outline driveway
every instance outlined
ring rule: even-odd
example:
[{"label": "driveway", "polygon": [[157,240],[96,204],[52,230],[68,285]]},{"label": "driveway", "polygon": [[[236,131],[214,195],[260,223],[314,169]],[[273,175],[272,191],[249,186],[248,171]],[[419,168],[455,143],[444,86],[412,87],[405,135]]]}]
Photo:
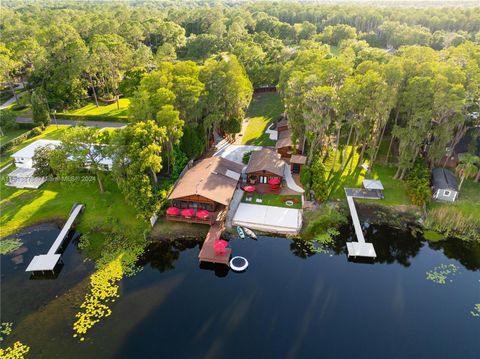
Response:
[{"label": "driveway", "polygon": [[260,150],[263,146],[243,145],[235,145],[232,144],[220,147],[214,155],[215,156],[219,156],[229,160],[243,164],[242,158],[245,153],[251,151]]},{"label": "driveway", "polygon": [[[67,125],[75,126],[81,124],[89,127],[106,128],[122,128],[126,126],[126,123],[115,122],[95,121],[86,121],[64,120],[60,119],[52,120],[50,124]],[[16,120],[17,123],[33,123],[33,120],[30,118],[24,118],[18,117]]]}]

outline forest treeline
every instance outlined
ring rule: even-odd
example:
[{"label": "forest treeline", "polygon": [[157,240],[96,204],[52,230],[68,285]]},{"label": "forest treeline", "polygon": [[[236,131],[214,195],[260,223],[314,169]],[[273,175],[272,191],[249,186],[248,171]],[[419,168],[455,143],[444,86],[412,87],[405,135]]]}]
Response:
[{"label": "forest treeline", "polygon": [[[306,144],[309,165],[317,158],[325,158],[334,151],[334,162],[351,165],[349,148],[358,149],[361,163],[368,158],[371,167],[375,165],[384,137],[389,139],[386,157],[398,166],[396,177],[402,180],[420,157],[433,164],[450,153],[468,129],[477,128],[480,103],[480,7],[385,7],[369,5],[330,5],[290,2],[113,2],[91,3],[54,1],[36,2],[6,1],[1,8],[0,46],[1,80],[4,86],[24,80],[30,93],[34,117],[47,118],[50,112],[77,108],[88,102],[118,101],[121,96],[130,98],[129,118],[131,125],[114,138],[96,138],[93,133],[76,133],[77,138],[95,137],[100,143],[117,143],[114,172],[120,186],[139,210],[148,213],[155,213],[160,172],[170,175],[179,171],[187,159],[200,156],[215,133],[228,134],[238,133],[254,88],[274,85],[279,88],[297,145]],[[471,173],[478,159],[472,158],[466,173]],[[66,143],[75,143],[73,135]]]}]

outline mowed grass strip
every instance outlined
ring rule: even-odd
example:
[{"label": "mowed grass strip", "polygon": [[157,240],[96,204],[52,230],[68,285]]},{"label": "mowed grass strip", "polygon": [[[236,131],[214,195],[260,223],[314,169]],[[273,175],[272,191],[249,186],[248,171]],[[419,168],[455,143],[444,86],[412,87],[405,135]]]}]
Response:
[{"label": "mowed grass strip", "polygon": [[265,132],[269,125],[279,118],[283,111],[283,104],[280,95],[276,93],[272,93],[256,94],[253,98],[247,113],[248,123],[245,133],[242,139],[242,144],[266,146],[275,146],[275,141],[270,139],[268,135]]},{"label": "mowed grass strip", "polygon": [[117,103],[115,102],[108,104],[100,103],[98,108],[94,102],[90,102],[86,105],[78,109],[73,110],[62,113],[59,113],[59,115],[64,115],[84,117],[92,116],[117,117],[122,117],[126,118],[128,114],[128,108],[130,104],[130,98],[123,98],[119,100],[119,105],[120,109],[117,108]]}]

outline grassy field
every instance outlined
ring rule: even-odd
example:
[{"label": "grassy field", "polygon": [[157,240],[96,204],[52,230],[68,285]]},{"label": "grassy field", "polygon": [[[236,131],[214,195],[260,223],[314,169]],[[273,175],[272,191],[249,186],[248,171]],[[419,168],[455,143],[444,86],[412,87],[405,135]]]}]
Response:
[{"label": "grassy field", "polygon": [[[326,165],[329,176],[327,180],[330,189],[329,196],[330,199],[345,199],[344,187],[363,187],[362,182],[365,179],[377,179],[381,180],[384,188],[384,194],[385,198],[378,203],[386,205],[410,205],[411,203],[406,191],[406,185],[402,181],[393,179],[396,169],[392,167],[376,164],[370,173],[358,165],[359,157],[358,152],[355,152],[353,158],[353,165],[350,172],[350,162],[348,162],[344,169],[340,172],[341,159],[337,160],[334,173],[331,171],[333,163],[333,158],[334,154],[332,150],[329,157],[326,162]],[[349,151],[352,150],[350,145]]]},{"label": "grassy field", "polygon": [[[287,208],[291,208],[302,209],[302,201],[300,195],[286,195],[268,194],[248,193],[244,193],[241,202],[244,203],[264,205],[271,206]],[[284,202],[288,199],[294,199],[292,206],[287,206]],[[261,198],[262,202],[257,204],[256,199]],[[252,198],[252,201],[247,201],[246,198]]]},{"label": "grassy field", "polygon": [[66,129],[71,126],[61,125],[49,125],[41,134],[37,136],[27,140],[16,146],[6,151],[0,155],[0,168],[7,164],[11,160],[10,156],[14,153],[30,144],[37,140],[42,139],[49,139],[56,140],[61,139],[62,135]]},{"label": "grassy field", "polygon": [[126,204],[123,196],[118,189],[117,184],[107,178],[105,182],[105,193],[100,193],[96,179],[88,175],[80,175],[72,182],[50,182],[45,184],[38,190],[10,188],[4,185],[5,180],[0,184],[1,196],[0,206],[1,210],[0,221],[0,238],[17,232],[21,228],[47,221],[58,220],[65,221],[73,204],[77,202],[86,204],[86,210],[78,219],[78,227],[82,232],[106,229],[117,223],[128,226],[141,225],[147,226],[136,218],[136,212],[132,207]]},{"label": "grassy field", "polygon": [[245,133],[242,139],[242,144],[268,146],[275,146],[275,141],[269,139],[268,135],[265,132],[269,125],[279,117],[283,111],[283,105],[279,93],[266,93],[254,96],[247,113],[249,120]]},{"label": "grassy field", "polygon": [[82,117],[85,116],[102,116],[116,118],[126,118],[130,101],[128,98],[123,98],[119,100],[120,109],[117,109],[117,103],[105,104],[99,103],[99,107],[97,108],[94,102],[90,102],[85,106],[78,109],[57,114],[60,116],[65,115]]}]

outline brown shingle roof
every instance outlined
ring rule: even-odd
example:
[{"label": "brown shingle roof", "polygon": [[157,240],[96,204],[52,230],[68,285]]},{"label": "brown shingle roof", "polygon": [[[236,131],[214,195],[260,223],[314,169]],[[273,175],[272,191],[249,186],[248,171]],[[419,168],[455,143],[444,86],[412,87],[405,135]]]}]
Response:
[{"label": "brown shingle roof", "polygon": [[180,179],[168,198],[171,199],[179,199],[188,196],[199,195],[221,204],[225,205],[229,204],[239,180],[232,177],[234,171],[240,177],[244,165],[219,157],[212,157],[203,160],[187,171]]},{"label": "brown shingle roof", "polygon": [[306,164],[306,160],[307,160],[306,156],[300,155],[292,155],[290,159],[290,163],[301,164]]},{"label": "brown shingle roof", "polygon": [[288,130],[280,132],[278,135],[278,139],[276,145],[276,149],[292,146],[292,142],[291,138],[292,132],[289,128]]},{"label": "brown shingle roof", "polygon": [[267,148],[260,149],[262,150],[252,152],[246,171],[247,175],[249,173],[265,170],[278,176],[284,177],[284,170],[285,162],[281,159],[281,155],[277,153],[274,150]]}]

